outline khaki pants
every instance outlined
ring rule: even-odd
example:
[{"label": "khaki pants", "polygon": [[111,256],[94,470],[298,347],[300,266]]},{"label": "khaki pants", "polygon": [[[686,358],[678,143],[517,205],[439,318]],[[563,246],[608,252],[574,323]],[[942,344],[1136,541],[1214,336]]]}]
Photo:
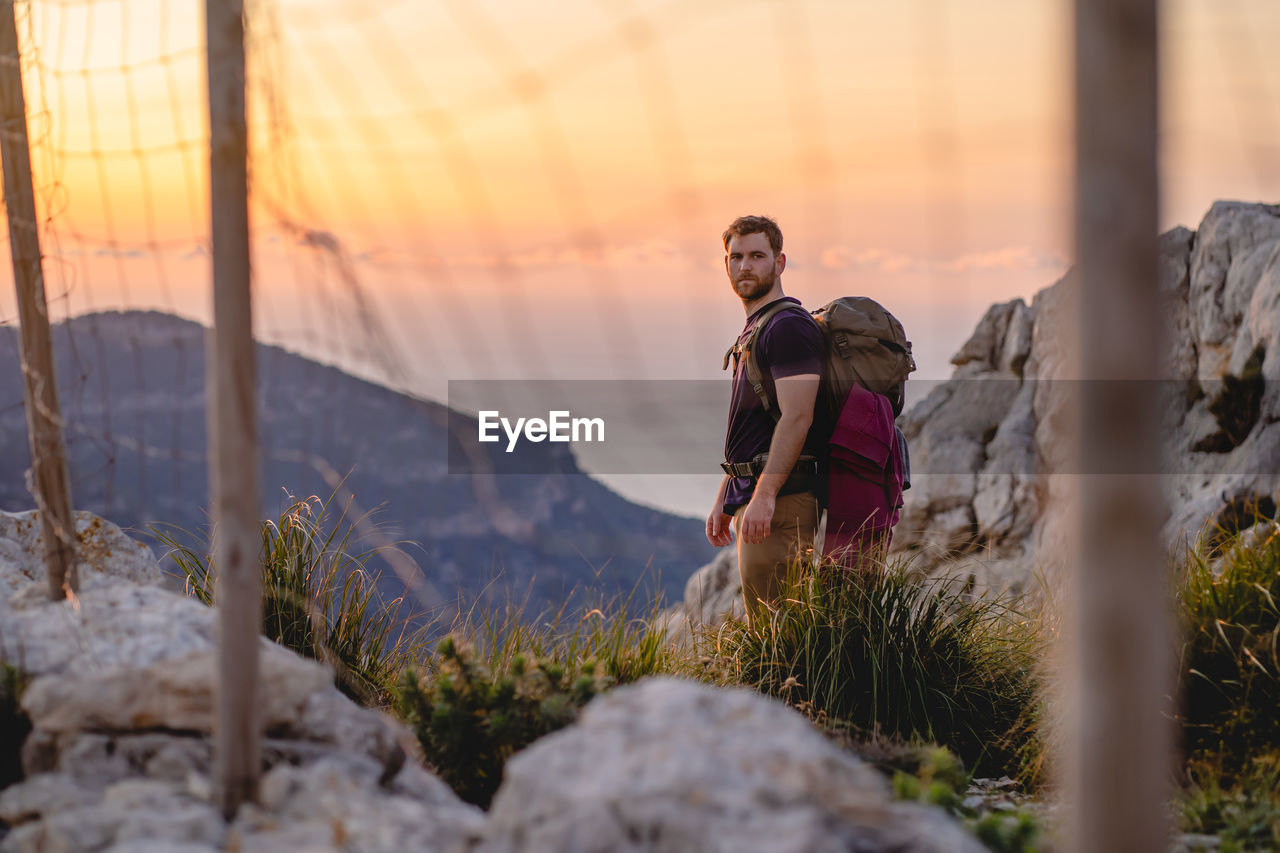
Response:
[{"label": "khaki pants", "polygon": [[744,598],[749,615],[762,602],[773,602],[778,596],[789,565],[807,550],[813,547],[819,519],[818,502],[811,491],[777,497],[769,535],[762,543],[748,544],[744,542],[741,533],[741,519],[746,507],[739,507],[734,516],[734,526],[737,542],[738,561]]}]

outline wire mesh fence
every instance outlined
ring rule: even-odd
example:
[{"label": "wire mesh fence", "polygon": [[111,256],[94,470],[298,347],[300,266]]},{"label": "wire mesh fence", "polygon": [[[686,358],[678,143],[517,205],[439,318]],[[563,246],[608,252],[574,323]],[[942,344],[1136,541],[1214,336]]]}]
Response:
[{"label": "wire mesh fence", "polygon": [[[495,576],[541,585],[575,559],[579,580],[606,570],[634,581],[652,556],[671,586],[702,558],[695,525],[664,553],[607,544],[574,555],[584,535],[549,534],[554,514],[583,503],[617,528],[687,528],[675,519],[634,515],[566,460],[563,486],[504,479],[463,488],[447,454],[448,380],[712,379],[740,321],[720,279],[720,228],[746,209],[777,214],[788,236],[788,289],[810,305],[853,291],[879,298],[907,322],[924,378],[943,378],[949,358],[988,303],[1047,286],[1067,268],[1068,31],[1063,4],[852,3],[574,1],[548,9],[536,3],[462,1],[437,3],[254,2],[247,13],[255,294],[265,446],[264,498],[330,491],[339,480],[365,510],[379,506],[392,535],[415,541],[435,598],[489,587]],[[207,120],[203,108],[203,37],[195,9],[165,0],[74,0],[18,4],[36,188],[76,504],[140,529],[158,521],[198,529],[205,521],[204,330],[209,317]],[[1270,3],[1167,2],[1164,9],[1164,225],[1194,221],[1217,195],[1265,198],[1280,190],[1274,147],[1280,72],[1264,61],[1268,33],[1280,32],[1280,17]],[[661,508],[695,516],[709,500],[718,459],[708,458],[704,474],[601,475],[614,490]],[[0,408],[7,446],[20,447],[22,399],[11,367]],[[3,476],[5,508],[30,506],[21,453],[11,453]],[[15,309],[8,293],[0,297],[6,348],[14,346]],[[544,551],[522,566],[514,542]]]},{"label": "wire mesh fence", "polygon": [[[384,598],[406,597],[418,622],[479,602],[554,606],[585,586],[680,595],[686,575],[710,556],[697,516],[718,480],[716,452],[678,439],[715,432],[717,358],[740,322],[722,287],[720,227],[744,210],[777,215],[788,235],[788,290],[810,305],[856,291],[888,303],[907,323],[925,379],[941,379],[949,357],[990,301],[1029,294],[1066,272],[1072,143],[1067,4],[918,0],[906,3],[574,0],[556,5],[473,0],[377,4],[260,1],[247,8],[249,171],[263,493],[269,507],[310,494],[336,494],[346,523],[385,549]],[[41,237],[55,352],[73,502],[148,536],[206,538],[211,438],[205,409],[210,295],[210,130],[204,109],[205,41],[196,10],[167,0],[66,0],[17,6],[36,199],[35,219],[7,199],[9,218]],[[1215,197],[1272,198],[1280,191],[1280,71],[1265,59],[1270,37],[1280,34],[1280,7],[1258,0],[1164,3],[1161,106],[1162,227],[1195,222]],[[629,380],[671,381],[654,397],[618,393],[617,416],[638,425],[627,465],[548,445],[504,468],[472,436],[478,387],[518,394],[586,378],[615,391]],[[0,297],[0,433],[12,449],[0,471],[0,509],[24,509],[45,494],[20,448],[27,430],[15,302]],[[1083,836],[1113,845],[1130,822],[1126,813],[1097,818]],[[1088,687],[1110,697],[1110,649],[1082,643],[1100,662]],[[1081,773],[1087,799],[1102,792],[1112,752]],[[1161,789],[1154,781],[1144,845],[1159,842]],[[1108,298],[1107,279],[1085,265],[1083,278]],[[1153,769],[1166,745],[1152,741],[1142,768]],[[1131,517],[1103,545],[1135,531]],[[1164,643],[1159,625],[1137,638]],[[1098,815],[1122,800],[1102,796]],[[1114,234],[1093,231],[1104,251]]]}]

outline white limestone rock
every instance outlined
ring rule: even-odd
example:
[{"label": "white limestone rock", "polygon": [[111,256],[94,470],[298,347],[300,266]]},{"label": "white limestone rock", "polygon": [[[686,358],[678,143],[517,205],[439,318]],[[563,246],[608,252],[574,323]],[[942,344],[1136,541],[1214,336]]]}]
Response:
[{"label": "white limestone rock", "polygon": [[485,818],[478,808],[459,807],[456,795],[442,781],[418,767],[406,768],[389,787],[378,784],[382,769],[378,762],[350,754],[328,756],[303,766],[279,763],[262,780],[260,807],[243,809],[228,832],[229,845],[240,850],[332,850],[441,851],[463,851],[481,836]]},{"label": "white limestone rock", "polygon": [[[150,550],[142,543],[130,538],[116,525],[88,512],[82,511],[74,513],[77,538],[77,564],[81,590],[99,589],[120,583],[151,585],[163,583],[164,575]],[[26,600],[41,600],[47,597],[46,577],[43,562],[44,537],[37,513],[32,510],[16,513],[0,511],[0,600],[17,605]],[[17,602],[10,601],[17,595]]]},{"label": "white limestone rock", "polygon": [[1226,366],[1221,347],[1234,336],[1245,313],[1253,286],[1257,283],[1257,266],[1263,258],[1259,250],[1280,240],[1280,206],[1221,201],[1214,203],[1198,230],[1191,260],[1189,303],[1194,340],[1214,348],[1206,364],[1205,351],[1201,350],[1201,375],[1220,375]]},{"label": "white limestone rock", "polygon": [[822,737],[802,716],[780,703],[748,690],[719,690],[692,682],[656,677],[593,699],[575,724],[532,745],[509,761],[478,852],[559,850],[563,853],[638,853],[642,851],[731,851],[735,853],[803,851],[893,850],[980,851],[983,847],[941,811],[892,801],[883,776]]},{"label": "white limestone rock", "polygon": [[[167,730],[209,732],[213,731],[217,662],[216,650],[209,649],[167,659],[144,668],[116,667],[94,674],[82,673],[70,678],[50,674],[33,680],[22,698],[22,707],[42,732]],[[325,667],[292,654],[278,646],[264,643],[260,648],[261,690],[261,712],[267,731],[294,728],[311,696],[331,686],[332,675]]]}]

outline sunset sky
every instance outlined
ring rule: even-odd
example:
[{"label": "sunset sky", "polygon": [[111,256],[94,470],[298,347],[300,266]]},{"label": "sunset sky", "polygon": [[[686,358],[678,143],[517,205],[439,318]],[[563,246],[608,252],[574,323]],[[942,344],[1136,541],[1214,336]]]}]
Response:
[{"label": "sunset sky", "polygon": [[[768,213],[782,223],[790,265],[783,286],[812,308],[842,294],[871,294],[904,320],[923,378],[945,378],[949,359],[990,302],[1029,296],[1065,272],[1070,256],[1070,5],[1060,0],[904,0],[896,3],[795,0],[350,2],[291,0],[251,4],[250,33],[257,320],[262,337],[424,395],[444,398],[446,380],[469,378],[703,378],[719,376],[720,355],[742,325],[742,309],[724,281],[719,234],[741,212]],[[200,5],[152,0],[95,0],[19,7],[48,286],[55,317],[109,307],[153,307],[204,320],[208,315],[206,122]],[[1280,39],[1280,4],[1270,0],[1172,0],[1163,4],[1162,226],[1196,226],[1215,198],[1280,201],[1280,68],[1265,58]],[[0,314],[13,321],[12,296],[3,295]]]}]

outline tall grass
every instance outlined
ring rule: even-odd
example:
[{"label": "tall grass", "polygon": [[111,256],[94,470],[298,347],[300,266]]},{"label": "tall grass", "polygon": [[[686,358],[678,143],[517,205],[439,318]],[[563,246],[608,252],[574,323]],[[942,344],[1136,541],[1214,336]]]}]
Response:
[{"label": "tall grass", "polygon": [[1177,725],[1185,755],[1179,818],[1183,831],[1216,834],[1221,840],[1221,851],[1280,849],[1280,538],[1280,523],[1257,516],[1255,525],[1243,534],[1218,531],[1204,537],[1177,565],[1177,610],[1181,640],[1179,653]]},{"label": "tall grass", "polygon": [[746,621],[730,621],[705,639],[716,660],[720,683],[746,684],[791,703],[812,716],[876,734],[938,742],[955,751],[972,769],[1001,771],[1018,763],[1036,733],[1027,723],[1034,715],[1037,698],[1032,670],[1037,649],[1033,627],[1006,601],[968,596],[958,584],[944,579],[919,580],[901,561],[882,571],[848,572],[824,563],[814,567],[794,565],[780,600]]},{"label": "tall grass", "polygon": [[515,657],[553,660],[573,671],[588,661],[599,665],[601,673],[615,684],[626,684],[653,673],[670,673],[684,668],[686,657],[682,650],[667,644],[660,623],[661,601],[637,601],[638,588],[623,596],[584,598],[580,603],[572,593],[561,606],[530,616],[522,606],[510,606],[498,612],[473,608],[459,616],[449,634],[471,650],[494,672],[508,673]]},{"label": "tall grass", "polygon": [[1247,540],[1235,535],[1216,548],[1203,547],[1188,554],[1181,567],[1178,589],[1178,611],[1182,637],[1179,659],[1179,723],[1186,751],[1193,757],[1203,753],[1217,756],[1228,770],[1242,767],[1259,752],[1280,750],[1280,524],[1269,522],[1255,527]]},{"label": "tall grass", "polygon": [[[334,514],[331,497],[325,501],[316,496],[299,499],[291,497],[277,519],[263,522],[261,548],[264,635],[302,655],[328,663],[335,668],[335,684],[350,697],[368,705],[388,705],[394,684],[402,671],[419,654],[420,642],[401,619],[402,597],[384,603],[367,564],[379,553],[377,548],[357,550],[344,511]],[[209,605],[216,604],[217,570],[207,545],[201,552],[189,544],[191,535],[175,528],[152,529],[153,534],[169,548],[169,554],[185,575],[188,594]]]}]

